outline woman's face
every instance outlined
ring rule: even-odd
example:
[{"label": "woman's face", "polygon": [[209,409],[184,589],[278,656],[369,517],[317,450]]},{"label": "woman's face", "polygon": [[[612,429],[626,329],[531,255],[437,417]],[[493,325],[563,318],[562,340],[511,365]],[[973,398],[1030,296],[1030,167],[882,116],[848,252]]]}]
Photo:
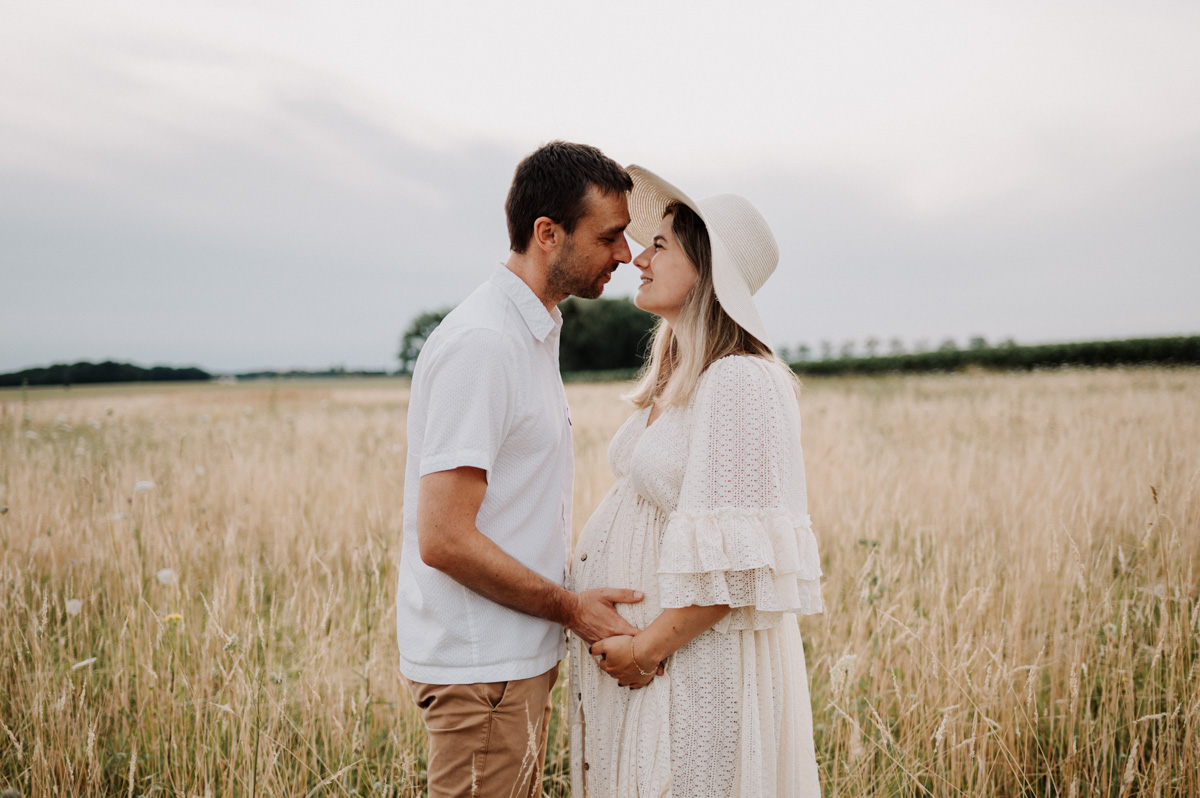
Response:
[{"label": "woman's face", "polygon": [[681,311],[686,297],[699,278],[697,269],[686,256],[672,229],[673,215],[668,215],[662,219],[651,245],[632,261],[641,272],[641,284],[634,300],[637,307],[662,317],[673,325]]}]

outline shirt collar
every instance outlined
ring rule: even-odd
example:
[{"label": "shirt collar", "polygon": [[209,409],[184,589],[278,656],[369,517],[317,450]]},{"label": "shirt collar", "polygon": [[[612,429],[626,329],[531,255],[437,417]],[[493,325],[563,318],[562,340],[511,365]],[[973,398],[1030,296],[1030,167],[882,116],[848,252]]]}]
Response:
[{"label": "shirt collar", "polygon": [[562,316],[557,307],[548,313],[541,301],[524,281],[504,265],[499,265],[491,275],[491,281],[499,287],[514,303],[533,336],[540,342],[544,342],[551,333],[560,329],[562,324]]}]

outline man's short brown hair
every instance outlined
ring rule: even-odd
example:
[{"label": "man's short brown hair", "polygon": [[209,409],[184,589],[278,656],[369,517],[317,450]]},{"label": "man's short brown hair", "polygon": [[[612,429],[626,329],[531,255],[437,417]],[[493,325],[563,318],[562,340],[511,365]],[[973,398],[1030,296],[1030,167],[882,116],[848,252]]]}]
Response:
[{"label": "man's short brown hair", "polygon": [[534,222],[544,215],[559,224],[570,235],[586,212],[585,199],[589,186],[595,186],[605,193],[623,193],[632,190],[632,181],[625,169],[592,146],[554,140],[530,154],[517,166],[505,205],[511,250],[517,253],[524,253],[533,234]]}]

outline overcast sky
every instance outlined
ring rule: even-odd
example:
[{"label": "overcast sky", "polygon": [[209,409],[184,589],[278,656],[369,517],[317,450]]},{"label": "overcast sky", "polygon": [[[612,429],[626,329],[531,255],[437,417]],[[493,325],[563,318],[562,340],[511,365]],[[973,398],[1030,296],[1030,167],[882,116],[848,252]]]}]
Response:
[{"label": "overcast sky", "polygon": [[[562,138],[596,144],[619,162],[647,165],[694,196],[740,192],[761,208],[781,243],[781,265],[758,300],[777,345],[900,337],[908,346],[976,335],[1029,342],[1200,333],[1200,5],[1192,2],[767,2],[441,3],[160,2],[5,4],[0,32],[0,371],[85,359],[201,366],[214,371],[331,366],[394,368],[398,337],[414,314],[460,301],[508,254],[502,203],[516,161],[545,141]],[[620,268],[605,295],[632,294],[637,269]]]}]

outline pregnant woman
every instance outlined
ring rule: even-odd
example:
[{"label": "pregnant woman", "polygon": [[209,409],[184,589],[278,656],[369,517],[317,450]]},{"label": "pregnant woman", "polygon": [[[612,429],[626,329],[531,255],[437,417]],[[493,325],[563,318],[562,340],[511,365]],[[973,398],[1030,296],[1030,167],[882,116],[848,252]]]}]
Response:
[{"label": "pregnant woman", "polygon": [[634,261],[643,276],[635,304],[660,317],[647,367],[630,398],[637,409],[613,438],[608,455],[617,480],[585,527],[572,560],[571,590],[608,586],[643,590],[643,603],[619,605],[620,613],[642,632],[587,644],[573,636],[570,646],[570,699],[572,795],[600,797],[818,796],[819,791],[804,654],[796,615],[821,612],[819,557],[808,515],[795,376],[771,351],[765,327],[752,298],[775,268],[779,250],[764,218],[742,197],[724,194],[696,201],[648,170],[632,165],[629,236],[646,248]]}]

